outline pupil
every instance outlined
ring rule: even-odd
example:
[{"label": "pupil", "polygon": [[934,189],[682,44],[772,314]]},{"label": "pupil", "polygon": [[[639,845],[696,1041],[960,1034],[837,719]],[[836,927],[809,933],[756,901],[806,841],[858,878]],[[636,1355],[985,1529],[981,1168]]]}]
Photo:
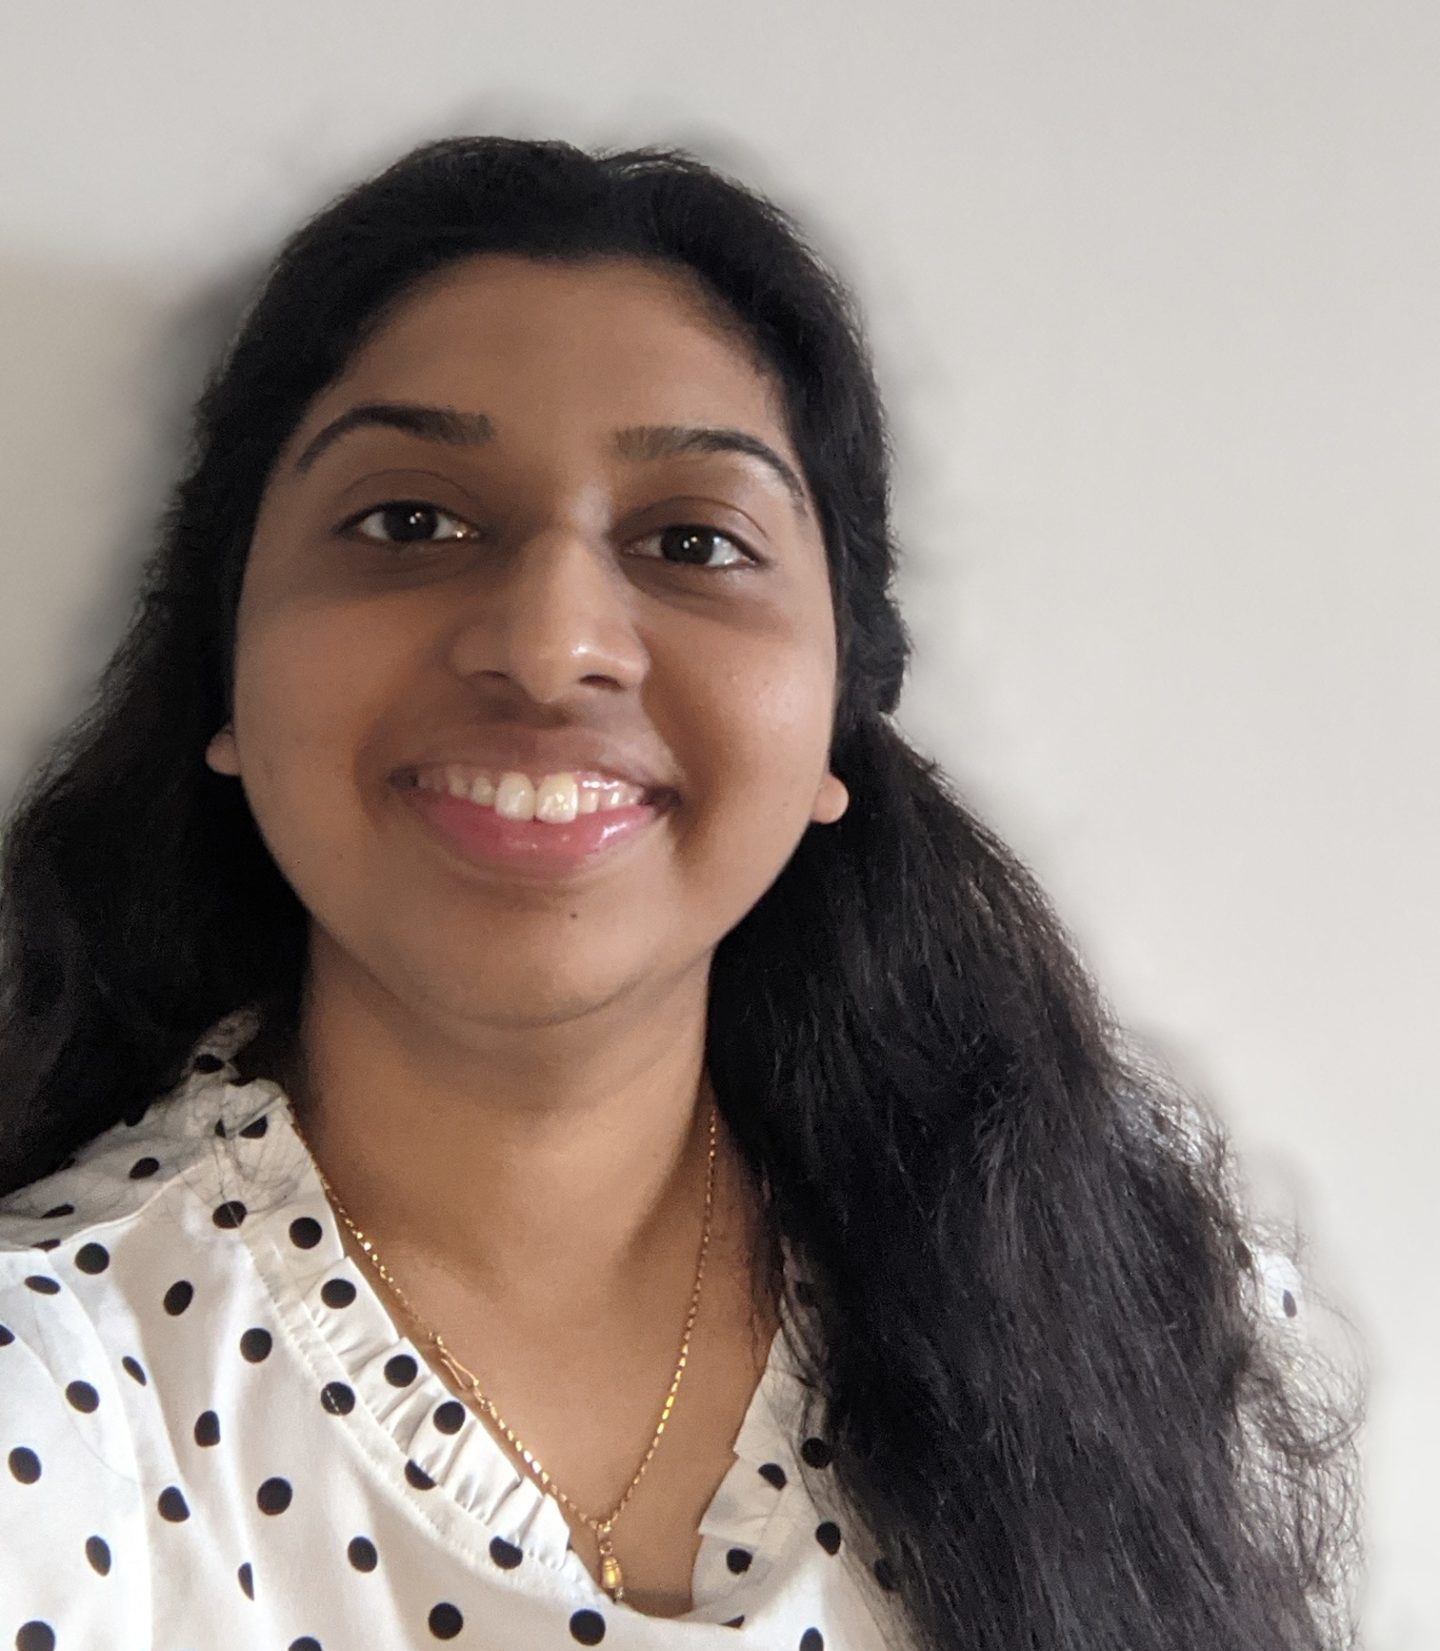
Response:
[{"label": "pupil", "polygon": [[666,536],[671,536],[671,544],[675,543],[677,539],[686,548],[680,559],[702,564],[708,560],[710,542],[716,535],[712,529],[683,527],[664,530]]},{"label": "pupil", "polygon": [[[391,532],[396,521],[414,524],[418,519],[429,524],[429,528],[433,533],[433,525],[436,512],[433,507],[417,502],[404,502],[385,507],[383,514],[386,532]],[[422,538],[428,537],[429,533],[422,531],[418,536]]]}]

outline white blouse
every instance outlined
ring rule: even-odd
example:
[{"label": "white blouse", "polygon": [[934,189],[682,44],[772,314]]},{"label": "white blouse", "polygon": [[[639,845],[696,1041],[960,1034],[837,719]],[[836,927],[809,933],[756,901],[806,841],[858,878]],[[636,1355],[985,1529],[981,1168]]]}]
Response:
[{"label": "white blouse", "polygon": [[231,1058],[251,1024],[242,1010],[201,1040],[189,1076],[134,1123],[121,1122],[86,1145],[66,1168],[0,1200],[0,1610],[0,1645],[27,1651],[402,1651],[448,1641],[480,1651],[549,1651],[602,1644],[613,1650],[881,1651],[903,1643],[871,1546],[801,1475],[801,1457],[825,1480],[826,1441],[799,1436],[801,1381],[779,1334],[733,1447],[736,1458],[703,1517],[688,1614],[662,1619],[610,1602],[574,1551],[560,1505],[514,1467],[478,1413],[459,1402],[391,1318],[377,1286],[351,1258],[280,1087],[266,1078],[240,1084]]}]

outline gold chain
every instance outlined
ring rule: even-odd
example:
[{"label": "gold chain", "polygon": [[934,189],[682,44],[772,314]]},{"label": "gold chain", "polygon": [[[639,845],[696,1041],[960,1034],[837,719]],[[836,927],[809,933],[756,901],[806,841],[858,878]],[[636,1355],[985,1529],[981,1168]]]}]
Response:
[{"label": "gold chain", "polygon": [[623,1570],[614,1552],[612,1533],[614,1524],[630,1500],[654,1454],[667,1425],[688,1362],[690,1342],[699,1307],[703,1276],[711,1231],[717,1147],[718,1108],[711,1102],[704,1225],[693,1291],[681,1341],[679,1356],[655,1433],[632,1480],[611,1512],[601,1519],[583,1512],[559,1487],[501,1417],[492,1401],[483,1393],[474,1374],[453,1357],[438,1334],[425,1325],[380,1258],[373,1245],[351,1219],[317,1162],[293,1106],[289,1109],[293,1125],[329,1199],[375,1270],[414,1322],[422,1328],[438,1359],[456,1380],[466,1386],[541,1485],[596,1534],[601,1568],[601,1587],[615,1603],[624,1600]]}]

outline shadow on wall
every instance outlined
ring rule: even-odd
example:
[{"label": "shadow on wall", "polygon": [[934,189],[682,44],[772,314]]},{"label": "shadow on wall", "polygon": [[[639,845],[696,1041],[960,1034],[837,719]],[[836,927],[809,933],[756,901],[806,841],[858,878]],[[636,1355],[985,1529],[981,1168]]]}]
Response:
[{"label": "shadow on wall", "polygon": [[7,810],[17,787],[56,733],[83,708],[97,675],[127,625],[142,565],[154,542],[159,514],[185,459],[188,415],[206,371],[228,339],[260,271],[258,266],[181,294],[141,285],[122,272],[27,264],[12,257],[0,262],[0,487],[6,508],[0,551],[0,810]]}]

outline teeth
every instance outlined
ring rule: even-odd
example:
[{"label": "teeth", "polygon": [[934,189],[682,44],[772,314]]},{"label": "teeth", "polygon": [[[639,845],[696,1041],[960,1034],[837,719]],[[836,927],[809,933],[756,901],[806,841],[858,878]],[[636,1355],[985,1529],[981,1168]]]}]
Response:
[{"label": "teeth", "polygon": [[497,786],[494,802],[495,811],[502,817],[514,820],[528,821],[535,817],[536,791],[528,777],[517,772],[507,772],[501,776]]},{"label": "teeth", "polygon": [[534,793],[534,817],[550,823],[569,823],[576,818],[578,811],[578,785],[573,773],[561,773],[546,776]]},{"label": "teeth", "polygon": [[466,767],[454,764],[418,772],[415,784],[494,809],[502,817],[519,821],[538,820],[545,823],[564,824],[581,816],[640,804],[644,796],[643,788],[629,783],[605,781],[565,772],[546,775],[537,784],[519,771],[506,771],[495,778]]}]

